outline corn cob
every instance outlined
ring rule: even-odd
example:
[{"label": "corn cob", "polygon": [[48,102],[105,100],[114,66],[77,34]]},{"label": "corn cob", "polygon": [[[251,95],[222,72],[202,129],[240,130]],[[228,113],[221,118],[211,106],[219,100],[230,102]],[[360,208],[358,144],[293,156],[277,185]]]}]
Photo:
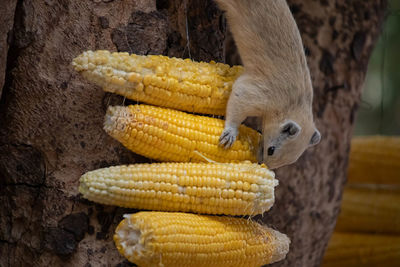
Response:
[{"label": "corn cob", "polygon": [[273,172],[261,165],[245,162],[243,163],[227,163],[223,164],[203,163],[166,163],[138,164],[126,166],[116,166],[88,172],[81,177],[79,190],[85,198],[99,203],[137,209],[190,212],[213,214],[242,215],[254,215],[261,214],[270,209],[274,202],[274,188],[278,183]]},{"label": "corn cob", "polygon": [[130,150],[136,153],[152,159],[163,161],[186,162],[206,162],[207,159],[218,162],[238,162],[246,160],[257,162],[256,155],[260,138],[260,134],[256,131],[242,125],[239,130],[239,136],[230,149],[226,150],[219,146],[219,137],[223,130],[224,126],[224,120],[207,117],[188,114],[178,111],[146,105],[135,105],[126,107],[120,106],[108,107],[104,125],[104,130]]},{"label": "corn cob", "polygon": [[329,243],[323,260],[322,267],[336,267],[340,266],[353,267],[357,267],[361,266],[366,267],[374,267],[379,266],[392,267],[399,266],[400,260],[400,236],[377,235],[369,234],[359,234],[335,232],[332,237]]},{"label": "corn cob", "polygon": [[348,177],[349,182],[354,183],[392,184],[400,185],[400,137],[378,136],[368,136],[366,137],[357,137],[352,139],[349,162]]},{"label": "corn cob", "polygon": [[116,93],[131,99],[154,105],[192,112],[219,115],[224,115],[228,98],[234,81],[243,71],[241,66],[230,67],[229,65],[213,62],[207,63],[168,57],[151,55],[146,56],[124,53],[111,53],[107,51],[102,50],[94,52],[88,51],[75,58],[72,63],[76,70],[89,80],[102,87],[104,91]]},{"label": "corn cob", "polygon": [[290,240],[283,234],[255,222],[240,218],[209,216],[184,213],[150,212],[141,212],[131,215],[125,215],[125,219],[118,225],[113,239],[119,252],[130,261],[142,267],[150,266],[181,267],[189,266],[202,267],[221,267],[260,266],[284,259],[289,249]]},{"label": "corn cob", "polygon": [[335,229],[344,232],[372,232],[400,234],[400,193],[386,189],[350,188],[346,188],[344,192],[341,208],[341,212],[338,218],[337,224]]}]

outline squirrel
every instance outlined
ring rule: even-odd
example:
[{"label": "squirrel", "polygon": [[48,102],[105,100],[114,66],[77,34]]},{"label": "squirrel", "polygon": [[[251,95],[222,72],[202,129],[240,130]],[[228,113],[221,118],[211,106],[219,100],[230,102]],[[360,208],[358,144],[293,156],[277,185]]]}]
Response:
[{"label": "squirrel", "polygon": [[262,139],[258,153],[258,160],[265,163],[269,168],[274,169],[293,163],[299,158],[308,147],[318,144],[321,138],[320,132],[316,129],[313,119],[312,109],[313,89],[300,34],[286,0],[216,0],[219,6],[226,14],[226,18],[244,66],[244,73],[234,82],[227,106],[225,126],[219,140],[220,145],[228,149],[234,142],[238,134],[238,127],[249,116],[262,118]]}]

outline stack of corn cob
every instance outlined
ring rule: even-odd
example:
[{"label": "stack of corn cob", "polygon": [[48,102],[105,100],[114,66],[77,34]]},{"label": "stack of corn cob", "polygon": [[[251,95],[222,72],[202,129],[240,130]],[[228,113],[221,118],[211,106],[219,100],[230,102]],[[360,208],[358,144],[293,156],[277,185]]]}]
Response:
[{"label": "stack of corn cob", "polygon": [[348,181],[344,191],[341,210],[334,233],[327,248],[322,267],[339,266],[394,266],[399,266],[400,262],[400,137],[369,136],[367,137],[357,137],[352,140],[349,162]]},{"label": "stack of corn cob", "polygon": [[74,59],[73,65],[83,76],[100,86],[106,91],[157,106],[144,105],[120,106],[109,107],[105,117],[104,130],[130,150],[152,159],[169,163],[140,164],[110,167],[89,172],[81,176],[79,189],[85,198],[99,203],[153,211],[127,215],[117,228],[114,238],[117,248],[128,260],[141,266],[259,266],[284,259],[289,249],[290,241],[287,236],[255,222],[241,218],[199,215],[193,213],[219,215],[254,215],[261,214],[270,209],[274,202],[274,188],[278,183],[272,171],[256,163],[256,153],[261,134],[245,126],[240,127],[238,138],[230,150],[225,150],[217,145],[225,122],[219,119],[189,114],[174,109],[204,114],[223,115],[233,82],[242,73],[242,68],[213,62],[208,64],[161,56],[142,56],[104,51],[87,51]]}]

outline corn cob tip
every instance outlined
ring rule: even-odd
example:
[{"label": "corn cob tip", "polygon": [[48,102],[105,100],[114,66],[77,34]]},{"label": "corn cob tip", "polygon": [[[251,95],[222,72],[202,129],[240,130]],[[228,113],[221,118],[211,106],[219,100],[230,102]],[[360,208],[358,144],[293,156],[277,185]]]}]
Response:
[{"label": "corn cob tip", "polygon": [[88,69],[88,62],[87,53],[92,52],[90,51],[86,51],[74,58],[72,62],[72,65],[76,71],[80,72],[85,70]]},{"label": "corn cob tip", "polygon": [[129,115],[126,111],[126,108],[122,106],[109,106],[106,113],[104,121],[103,129],[109,134],[112,135],[113,133],[116,134],[119,132],[123,131],[125,128],[127,123],[129,123],[128,119]]},{"label": "corn cob tip", "polygon": [[117,108],[113,106],[109,106],[107,109],[104,119],[104,123],[103,127],[106,132],[107,132],[107,130],[114,126],[115,121],[116,122],[114,114],[115,114],[116,109]]},{"label": "corn cob tip", "polygon": [[80,72],[94,69],[96,63],[98,64],[107,62],[109,60],[107,60],[111,53],[109,51],[105,50],[100,50],[93,52],[95,51],[88,50],[75,57],[72,61],[72,65],[76,71]]},{"label": "corn cob tip", "polygon": [[84,182],[80,182],[79,188],[78,189],[79,193],[82,193],[80,194],[85,195],[88,191],[89,188],[88,188],[86,183]]},{"label": "corn cob tip", "polygon": [[264,226],[264,227],[268,229],[271,235],[274,237],[275,241],[275,245],[276,247],[274,252],[271,257],[270,262],[271,263],[277,262],[282,260],[286,258],[286,256],[289,251],[290,244],[291,242],[288,236],[275,230],[270,229]]}]

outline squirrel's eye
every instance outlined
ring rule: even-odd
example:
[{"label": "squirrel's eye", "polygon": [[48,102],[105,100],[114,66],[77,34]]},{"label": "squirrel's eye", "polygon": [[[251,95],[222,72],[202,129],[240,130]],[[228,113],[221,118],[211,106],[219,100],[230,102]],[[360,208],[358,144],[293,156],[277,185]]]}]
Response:
[{"label": "squirrel's eye", "polygon": [[275,148],[276,147],[272,146],[268,148],[267,152],[269,156],[272,156],[274,154]]}]

